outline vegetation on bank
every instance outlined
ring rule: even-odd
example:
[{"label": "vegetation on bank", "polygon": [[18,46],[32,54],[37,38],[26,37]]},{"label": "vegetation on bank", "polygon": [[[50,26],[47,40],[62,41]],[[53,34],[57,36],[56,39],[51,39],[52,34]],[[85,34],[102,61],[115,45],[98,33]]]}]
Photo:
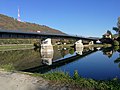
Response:
[{"label": "vegetation on bank", "polygon": [[9,44],[32,44],[36,42],[37,41],[39,40],[35,39],[0,39],[0,45]]},{"label": "vegetation on bank", "polygon": [[13,50],[28,49],[33,48],[33,44],[20,44],[16,45],[4,45],[0,46],[0,51]]},{"label": "vegetation on bank", "polygon": [[100,90],[120,90],[120,80],[116,78],[115,78],[111,80],[96,80],[83,78],[80,76],[79,75],[77,71],[75,71],[73,77],[72,77],[67,73],[61,72],[57,72],[42,74],[37,74],[39,73],[33,74],[29,74],[36,77],[40,76],[41,77],[42,77],[47,80],[50,80],[50,82],[61,84],[63,84],[65,86],[72,88],[84,88],[92,90],[97,90],[95,89]]}]

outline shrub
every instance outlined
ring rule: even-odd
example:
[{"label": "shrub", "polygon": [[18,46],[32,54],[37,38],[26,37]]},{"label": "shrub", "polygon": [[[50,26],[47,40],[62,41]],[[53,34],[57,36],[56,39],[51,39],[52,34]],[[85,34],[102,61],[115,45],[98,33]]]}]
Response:
[{"label": "shrub", "polygon": [[119,44],[119,43],[116,39],[113,43],[114,46],[118,46]]}]

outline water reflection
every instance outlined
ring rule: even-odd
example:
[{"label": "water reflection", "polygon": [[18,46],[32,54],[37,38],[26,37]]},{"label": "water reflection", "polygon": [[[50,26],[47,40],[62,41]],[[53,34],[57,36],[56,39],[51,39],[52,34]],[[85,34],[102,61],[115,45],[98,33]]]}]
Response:
[{"label": "water reflection", "polygon": [[119,54],[118,58],[115,59],[114,63],[117,63],[119,68],[120,68],[120,46],[115,46],[114,49],[115,52],[119,52]]},{"label": "water reflection", "polygon": [[119,68],[120,68],[120,56],[113,62],[116,63],[117,63]]},{"label": "water reflection", "polygon": [[103,54],[109,57],[110,58],[112,58],[113,54],[117,52],[118,53],[119,53],[118,57],[114,60],[114,63],[119,65],[118,66],[120,69],[120,46],[115,46],[113,47],[103,48],[102,50]]},{"label": "water reflection", "polygon": [[74,48],[70,48],[69,50],[69,54],[73,55],[75,51]]},{"label": "water reflection", "polygon": [[90,46],[89,49],[89,50],[94,51],[94,47]]},{"label": "water reflection", "polygon": [[84,47],[75,47],[75,52],[80,55],[84,54],[83,53],[83,51]]},{"label": "water reflection", "polygon": [[105,55],[109,57],[110,59],[112,57],[113,53],[117,52],[120,53],[120,47],[118,46],[113,46],[115,47],[110,47],[104,48],[102,49],[103,55]]},{"label": "water reflection", "polygon": [[[42,51],[41,54],[41,58],[43,61],[44,65],[41,65],[41,66],[28,69],[24,70],[25,71],[30,72],[34,72],[45,73],[50,71],[51,70],[61,67],[65,65],[66,66],[68,64],[80,59],[84,58],[84,57],[89,55],[96,51],[97,50],[91,51],[93,50],[89,50],[89,48],[82,48],[76,47],[78,48],[74,47],[74,48],[69,47],[65,47],[59,46],[61,47],[57,46],[59,47],[54,47],[54,49],[45,49],[49,47],[44,48],[46,47],[42,48],[42,46],[40,51]],[[59,57],[57,56],[61,56],[61,59],[60,57],[58,58],[55,57]],[[55,52],[54,54],[52,53]],[[50,57],[48,58],[45,57]],[[58,53],[59,51],[59,55]],[[53,50],[55,51],[52,51]],[[46,52],[43,52],[44,51]]]},{"label": "water reflection", "polygon": [[53,47],[52,45],[43,46],[45,45],[41,46],[41,50],[40,48],[41,52],[40,50],[41,55],[42,63],[49,65],[53,64],[52,63],[53,56],[54,52]]},{"label": "water reflection", "polygon": [[60,52],[63,59],[69,52],[68,50],[70,49],[64,47],[62,48],[61,48]]},{"label": "water reflection", "polygon": [[[31,72],[46,73],[48,72],[60,70],[60,71],[69,72],[71,76],[74,71],[74,70],[78,70],[78,72],[81,76],[86,78],[101,79],[111,79],[117,76],[118,77],[120,78],[120,48],[119,46],[104,48],[100,49],[100,48],[97,49],[93,47],[83,47],[85,48],[77,47],[69,47],[58,45],[60,46],[54,46],[54,47],[50,45],[51,46],[42,45],[41,48],[35,49],[35,51],[33,50],[24,50],[8,51],[0,52],[0,66],[12,65],[9,67],[13,67],[17,70]],[[110,58],[106,58],[106,56],[108,57]],[[98,50],[100,51],[97,51]]]}]

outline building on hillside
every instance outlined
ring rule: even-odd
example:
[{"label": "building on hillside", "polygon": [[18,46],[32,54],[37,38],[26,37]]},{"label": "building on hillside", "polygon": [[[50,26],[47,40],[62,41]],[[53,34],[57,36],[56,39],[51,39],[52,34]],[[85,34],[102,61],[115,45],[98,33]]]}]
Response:
[{"label": "building on hillside", "polygon": [[102,36],[105,38],[110,38],[111,40],[112,36],[112,35],[108,33],[106,33]]}]

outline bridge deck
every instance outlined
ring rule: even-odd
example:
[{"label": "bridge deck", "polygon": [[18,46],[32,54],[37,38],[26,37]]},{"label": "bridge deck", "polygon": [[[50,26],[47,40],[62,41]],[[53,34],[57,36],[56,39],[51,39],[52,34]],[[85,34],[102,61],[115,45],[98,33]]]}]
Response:
[{"label": "bridge deck", "polygon": [[16,30],[18,31],[12,30],[0,30],[0,38],[24,38],[22,39],[27,38],[38,38],[36,39],[43,38],[72,38],[77,39],[88,40],[97,41],[98,39],[99,38],[90,37],[92,38],[86,37],[80,37],[82,36],[78,37],[80,36],[76,36],[65,34],[60,34],[46,33],[32,32],[24,32],[20,31]]}]

